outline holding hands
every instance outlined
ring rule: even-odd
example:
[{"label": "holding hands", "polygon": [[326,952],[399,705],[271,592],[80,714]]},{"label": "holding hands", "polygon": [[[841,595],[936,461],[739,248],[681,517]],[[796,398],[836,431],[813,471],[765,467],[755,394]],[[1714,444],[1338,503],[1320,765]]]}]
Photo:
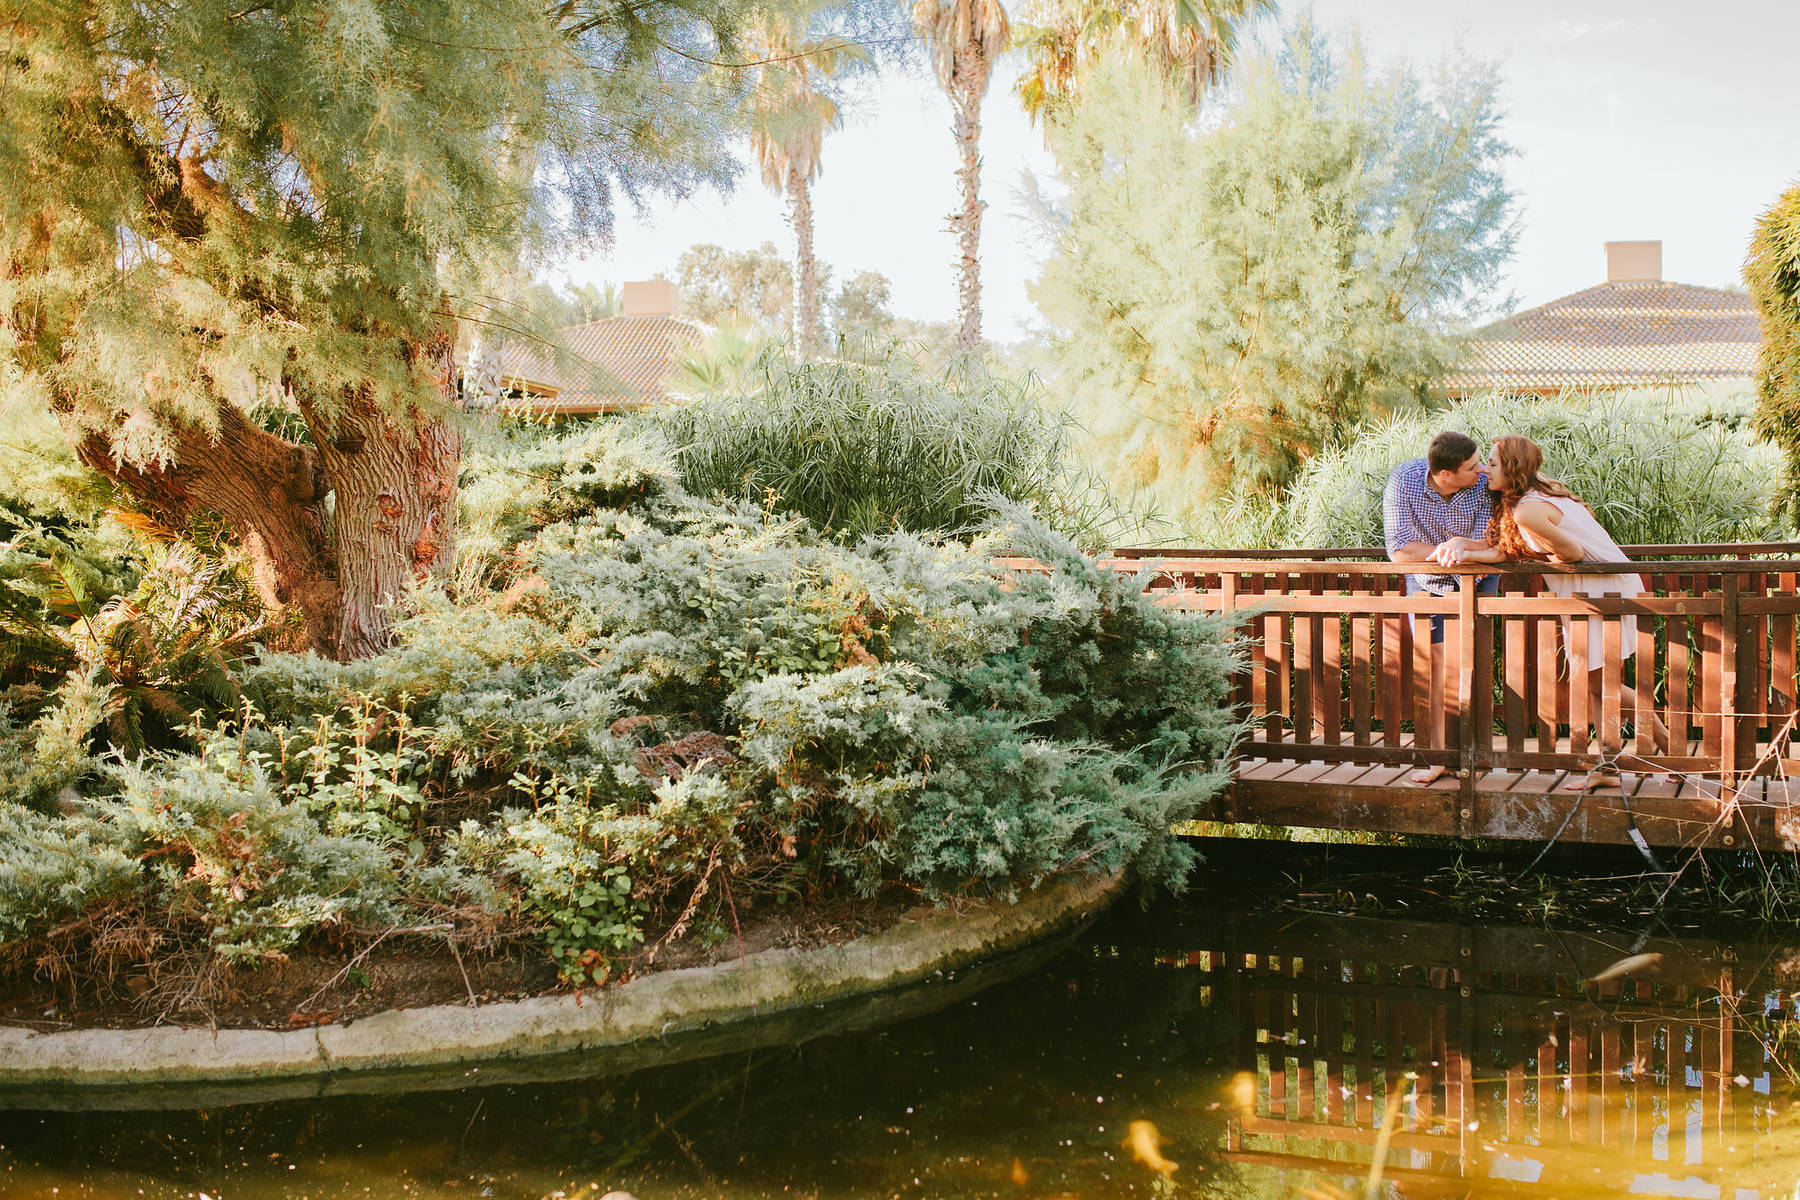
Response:
[{"label": "holding hands", "polygon": [[1428,555],[1429,561],[1445,566],[1453,566],[1468,562],[1490,560],[1482,555],[1491,549],[1487,542],[1466,537],[1454,536],[1437,545]]}]

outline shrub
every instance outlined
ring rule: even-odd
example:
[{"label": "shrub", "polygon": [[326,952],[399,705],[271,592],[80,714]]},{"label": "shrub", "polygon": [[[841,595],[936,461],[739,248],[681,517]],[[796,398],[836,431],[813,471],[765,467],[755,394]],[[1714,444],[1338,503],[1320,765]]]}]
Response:
[{"label": "shrub", "polygon": [[1800,497],[1800,184],[1786,190],[1758,221],[1745,267],[1745,281],[1762,314],[1763,340],[1756,377],[1758,395],[1754,426],[1761,437],[1781,448],[1786,460],[1786,475],[1779,494],[1783,510],[1792,511]]},{"label": "shrub", "polygon": [[752,386],[738,394],[696,400],[653,411],[644,418],[671,439],[683,485],[695,495],[719,495],[804,517],[839,542],[896,530],[957,535],[972,528],[990,513],[989,493],[1032,506],[1083,544],[1098,545],[1129,519],[1115,509],[1097,484],[1066,468],[1064,459],[1071,426],[1042,408],[1031,388],[966,364],[931,372],[895,345],[869,363],[793,360],[774,347],[762,354]]},{"label": "shrub", "polygon": [[91,732],[102,723],[112,690],[97,682],[92,672],[73,671],[54,695],[54,702],[26,727],[16,723],[9,708],[0,703],[0,809],[8,803],[39,811],[51,811],[64,791],[99,769],[100,764],[90,751]]},{"label": "shrub", "polygon": [[[698,929],[716,931],[733,900],[903,888],[930,897],[1012,891],[1072,867],[1108,871],[1132,862],[1144,881],[1178,886],[1189,857],[1168,832],[1220,784],[1237,730],[1224,699],[1231,654],[1221,624],[1156,608],[1134,580],[1103,571],[1023,507],[1007,507],[967,544],[893,532],[845,546],[802,519],[687,494],[656,441],[614,424],[493,447],[480,467],[492,538],[476,585],[457,595],[426,589],[407,599],[384,654],[345,664],[306,654],[267,654],[236,672],[244,703],[186,753],[167,752],[110,767],[111,796],[88,803],[80,820],[135,862],[137,903],[223,958],[250,962],[323,934],[370,935],[453,905],[464,919],[527,921],[569,980],[607,979],[624,956]],[[1048,571],[1014,576],[991,561],[1002,544],[1038,556]],[[29,911],[5,911],[17,929],[43,930]]]},{"label": "shrub", "polygon": [[139,866],[125,829],[85,817],[47,816],[0,802],[0,941],[8,942],[40,934],[71,919],[136,895],[140,882]]}]

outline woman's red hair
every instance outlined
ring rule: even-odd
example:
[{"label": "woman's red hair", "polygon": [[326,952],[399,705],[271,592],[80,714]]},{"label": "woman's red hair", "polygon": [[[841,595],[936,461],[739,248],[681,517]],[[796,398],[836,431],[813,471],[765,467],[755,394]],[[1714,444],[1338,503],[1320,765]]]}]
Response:
[{"label": "woman's red hair", "polygon": [[1534,490],[1547,495],[1579,499],[1565,484],[1541,474],[1543,455],[1541,448],[1532,440],[1521,435],[1506,435],[1494,442],[1494,455],[1500,466],[1504,486],[1494,490],[1495,503],[1487,534],[1490,544],[1500,549],[1510,560],[1548,560],[1549,554],[1529,549],[1516,522],[1515,508],[1525,494]]}]

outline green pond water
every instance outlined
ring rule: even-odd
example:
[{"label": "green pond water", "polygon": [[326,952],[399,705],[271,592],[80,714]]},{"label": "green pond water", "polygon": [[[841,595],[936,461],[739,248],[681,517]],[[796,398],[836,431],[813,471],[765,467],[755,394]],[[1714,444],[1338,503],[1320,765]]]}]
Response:
[{"label": "green pond water", "polygon": [[[898,1025],[605,1078],[139,1112],[0,1111],[0,1197],[597,1197],[616,1188],[640,1197],[1236,1197],[1671,1196],[1775,1199],[1800,1196],[1800,1051],[1800,949],[1598,931],[1264,911],[1232,912],[1217,891],[1142,909],[1129,899],[1048,966]],[[1592,981],[1636,955],[1633,975]]]}]

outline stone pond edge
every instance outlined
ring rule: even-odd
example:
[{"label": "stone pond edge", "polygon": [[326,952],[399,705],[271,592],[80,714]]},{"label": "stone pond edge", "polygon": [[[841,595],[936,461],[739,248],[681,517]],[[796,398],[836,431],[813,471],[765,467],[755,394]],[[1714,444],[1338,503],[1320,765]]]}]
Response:
[{"label": "stone pond edge", "polygon": [[743,1024],[820,1005],[898,990],[1047,939],[1097,915],[1123,890],[1124,873],[1103,876],[1081,873],[1058,878],[1018,897],[909,913],[892,926],[849,942],[803,949],[774,949],[723,963],[654,973],[605,990],[550,995],[478,1006],[447,1005],[391,1010],[345,1023],[288,1031],[175,1027],[43,1032],[0,1026],[0,1088],[47,1086],[71,1088],[258,1081],[518,1061],[585,1051],[661,1045],[672,1037]]}]

